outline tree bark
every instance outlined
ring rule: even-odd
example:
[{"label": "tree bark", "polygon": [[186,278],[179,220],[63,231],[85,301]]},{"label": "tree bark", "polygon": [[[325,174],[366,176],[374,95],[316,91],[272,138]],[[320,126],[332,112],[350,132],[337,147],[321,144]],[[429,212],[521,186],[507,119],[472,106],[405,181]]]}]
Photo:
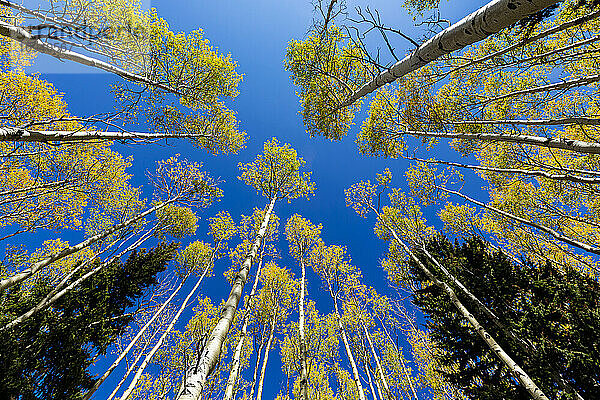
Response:
[{"label": "tree bark", "polygon": [[406,134],[421,137],[432,137],[452,139],[473,140],[477,140],[487,142],[498,142],[515,143],[550,148],[558,149],[587,154],[600,154],[600,144],[571,139],[561,138],[550,138],[528,135],[513,135],[480,133],[461,133],[439,132],[413,131],[408,130],[393,136],[392,138],[398,137]]},{"label": "tree bark", "polygon": [[[385,398],[391,399],[391,392],[381,364],[380,359],[377,353],[373,343],[372,338],[365,324],[362,324],[371,352],[376,364],[376,367],[380,377],[380,379],[384,387]],[[384,397],[381,398],[384,400]]]},{"label": "tree bark", "polygon": [[83,400],[89,400],[93,394],[117,367],[120,363],[127,355],[129,352],[146,331],[161,314],[163,310],[167,307],[183,286],[188,279],[186,277],[180,284],[154,314],[146,324],[142,327],[124,350],[103,375],[99,378],[91,389],[84,395]]},{"label": "tree bark", "polygon": [[179,196],[169,200],[151,208],[124,222],[116,224],[100,233],[85,240],[76,245],[69,247],[51,255],[36,263],[24,271],[7,278],[0,281],[0,290],[9,288],[24,280],[37,272],[41,269],[56,261],[75,253],[107,237],[111,234],[117,231],[133,224],[154,212],[159,210],[172,203],[178,200]]},{"label": "tree bark", "polygon": [[212,135],[200,134],[185,134],[163,133],[140,132],[118,131],[77,130],[69,131],[38,131],[6,126],[0,128],[0,142],[10,141],[13,142],[40,142],[44,143],[51,142],[59,142],[63,143],[95,141],[132,140],[151,140],[167,138],[186,138],[190,139],[201,138],[210,138]]},{"label": "tree bark", "polygon": [[253,299],[256,293],[263,262],[264,248],[264,243],[263,243],[258,257],[259,261],[252,289],[248,297],[248,301],[245,305],[246,309],[240,336],[237,343],[231,363],[232,363],[231,369],[226,388],[223,400],[232,400],[234,397],[234,392],[239,376],[241,365],[240,360],[244,342],[246,338],[250,317],[253,311],[251,308]]},{"label": "tree bark", "polygon": [[187,377],[186,387],[180,399],[183,400],[199,400],[202,390],[208,377],[218,362],[220,357],[221,348],[226,338],[230,328],[242,294],[243,288],[246,282],[250,269],[264,238],[277,197],[274,195],[266,211],[265,216],[254,243],[244,262],[234,280],[233,286],[220,318],[205,346],[200,357],[198,370]]},{"label": "tree bark", "polygon": [[135,74],[98,59],[91,57],[50,44],[36,38],[27,31],[19,26],[15,26],[4,21],[0,21],[0,35],[16,41],[38,52],[51,56],[60,60],[67,60],[115,74],[127,80],[158,88],[168,92],[180,95],[180,92],[162,83],[151,80],[141,75]]},{"label": "tree bark", "polygon": [[301,364],[300,385],[300,389],[302,394],[303,400],[309,400],[308,393],[308,374],[307,349],[305,335],[305,296],[306,274],[306,269],[302,255],[300,258],[300,264],[302,273],[300,293],[299,312],[299,334],[300,346]]},{"label": "tree bark", "polygon": [[[543,393],[528,375],[504,350],[468,310],[457,297],[453,289],[446,283],[438,279],[419,259],[410,249],[406,243],[400,239],[395,230],[388,225],[382,220],[394,240],[398,243],[429,279],[445,293],[460,313],[470,324],[477,333],[484,341],[494,355],[499,359],[530,395],[532,399],[539,400],[549,400],[547,396]],[[381,214],[373,207],[371,208],[381,220]]]},{"label": "tree bark", "polygon": [[271,323],[271,327],[268,340],[265,349],[265,353],[262,364],[260,377],[257,390],[256,400],[262,400],[262,394],[267,364],[270,352],[272,345],[276,323],[277,316],[275,315]]},{"label": "tree bark", "polygon": [[145,369],[150,362],[157,351],[158,351],[180,317],[194,293],[195,293],[206,275],[212,262],[214,257],[214,252],[210,260],[202,274],[195,285],[184,300],[182,304],[173,318],[153,348],[146,356],[144,360],[138,369],[131,383],[119,400],[127,400],[130,396],[135,388],[136,385]]},{"label": "tree bark", "polygon": [[421,45],[409,55],[395,64],[386,71],[380,74],[352,94],[336,108],[346,107],[379,88],[417,70],[442,56],[463,48],[469,45],[480,41],[492,35],[530,15],[542,10],[558,2],[558,0],[532,0],[520,2],[513,0],[494,0],[436,35]]},{"label": "tree bark", "polygon": [[366,400],[363,387],[361,383],[357,365],[349,344],[345,328],[342,323],[341,319],[341,315],[338,307],[337,300],[332,292],[330,287],[330,292],[332,296],[334,303],[335,311],[337,315],[338,319],[338,327],[342,336],[344,347],[351,366],[352,371],[353,379],[357,387],[358,395],[360,400]]}]

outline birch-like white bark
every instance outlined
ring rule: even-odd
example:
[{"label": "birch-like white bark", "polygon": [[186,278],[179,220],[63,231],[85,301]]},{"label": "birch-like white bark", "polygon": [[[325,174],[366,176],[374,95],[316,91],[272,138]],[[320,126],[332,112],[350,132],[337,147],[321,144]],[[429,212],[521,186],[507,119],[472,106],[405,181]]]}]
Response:
[{"label": "birch-like white bark", "polygon": [[223,400],[232,400],[234,396],[234,392],[240,372],[241,366],[241,356],[244,342],[246,338],[250,318],[253,312],[252,305],[255,294],[258,286],[260,274],[262,269],[264,250],[264,244],[263,242],[258,259],[259,261],[252,289],[248,297],[248,302],[244,305],[246,309],[243,322],[242,328],[240,333],[240,337],[237,342],[231,364],[231,369],[226,388]]},{"label": "birch-like white bark", "polygon": [[308,374],[307,353],[307,349],[305,335],[305,305],[306,267],[304,263],[304,258],[302,257],[303,251],[300,251],[300,264],[302,273],[301,280],[299,311],[299,332],[300,348],[301,362],[300,385],[300,389],[304,400],[309,400],[308,395]]},{"label": "birch-like white bark", "polygon": [[0,281],[0,290],[9,288],[38,272],[38,271],[54,262],[66,257],[92,245],[93,244],[107,237],[117,231],[133,224],[154,212],[159,210],[178,200],[178,196],[167,201],[152,207],[136,216],[121,223],[116,224],[100,233],[93,236],[83,241],[76,245],[72,246],[50,255],[23,271]]},{"label": "birch-like white bark", "polygon": [[162,346],[165,340],[176,324],[191,298],[197,290],[206,275],[213,260],[214,252],[206,266],[202,274],[195,285],[188,294],[179,308],[177,312],[159,339],[155,345],[147,355],[138,369],[132,381],[129,386],[120,398],[120,400],[127,400],[131,395],[143,373],[155,354]]},{"label": "birch-like white bark", "polygon": [[160,307],[148,321],[138,332],[129,344],[101,377],[96,381],[94,385],[83,397],[84,400],[89,400],[94,393],[100,386],[110,375],[117,367],[123,359],[127,356],[129,352],[147,330],[161,314],[179,292],[185,283],[187,279],[183,279],[179,286],[177,287],[169,297]]},{"label": "birch-like white bark", "polygon": [[[477,333],[484,341],[491,351],[505,366],[520,383],[533,399],[538,400],[549,400],[547,396],[538,387],[529,376],[504,350],[468,310],[457,297],[453,289],[446,283],[438,279],[419,259],[410,249],[406,243],[402,241],[394,229],[388,225],[382,220],[388,231],[392,235],[393,239],[397,242],[424,273],[430,281],[440,288],[450,299],[453,304],[464,318],[467,319],[470,324]],[[373,206],[371,208],[381,221],[381,215]]]},{"label": "birch-like white bark", "polygon": [[475,133],[436,132],[416,131],[407,130],[397,135],[399,136],[405,134],[423,137],[435,137],[451,139],[478,140],[488,142],[499,142],[516,143],[535,146],[559,149],[588,154],[600,154],[600,143],[594,143],[571,139],[561,138],[550,138],[528,135],[511,135],[497,134]]},{"label": "birch-like white bark", "polygon": [[337,299],[330,286],[330,293],[333,299],[336,314],[338,318],[338,327],[340,331],[346,354],[349,360],[351,367],[352,371],[353,379],[357,387],[358,395],[360,400],[366,400],[364,389],[360,380],[358,369],[355,359],[350,347],[346,331],[341,319],[341,315],[338,308]]},{"label": "birch-like white bark", "polygon": [[16,41],[38,52],[51,56],[60,60],[67,60],[115,74],[127,80],[144,84],[151,86],[176,94],[182,94],[177,90],[172,88],[160,82],[153,81],[141,75],[130,72],[93,57],[91,57],[47,43],[35,37],[30,33],[21,27],[10,24],[4,21],[0,21],[0,35]]},{"label": "birch-like white bark", "polygon": [[118,254],[107,261],[103,262],[95,268],[82,276],[70,284],[66,287],[64,287],[73,275],[87,266],[92,260],[81,264],[70,272],[46,297],[35,306],[0,329],[1,330],[9,329],[23,322],[39,312],[48,308],[63,296],[77,287],[83,282],[128,252],[137,248],[143,244],[149,237],[153,230],[151,229],[134,243]]},{"label": "birch-like white bark", "polygon": [[417,70],[442,56],[463,48],[469,45],[480,41],[510,26],[524,18],[548,7],[558,2],[558,0],[530,0],[526,1],[508,0],[494,0],[436,35],[421,45],[409,55],[396,63],[386,71],[376,76],[373,80],[357,90],[338,106],[338,108],[346,107],[379,88]]},{"label": "birch-like white bark", "polygon": [[[498,318],[498,316],[484,304],[474,295],[465,286],[428,252],[424,245],[422,249],[427,258],[452,282],[462,291],[464,295],[472,301],[480,312],[487,316],[501,331],[509,337],[520,347],[526,352],[530,354],[535,354],[535,349],[530,342],[526,341],[519,337]],[[563,379],[559,372],[550,366],[552,376],[563,389],[575,395],[578,400],[584,400],[582,396],[570,385]]]},{"label": "birch-like white bark", "polygon": [[262,364],[260,376],[258,384],[257,391],[256,400],[262,400],[262,395],[267,364],[274,337],[274,333],[276,325],[276,320],[277,316],[275,314],[271,322],[271,326],[267,343],[265,348],[265,352]]},{"label": "birch-like white bark", "polygon": [[543,225],[537,223],[515,215],[508,212],[486,204],[456,191],[444,188],[436,185],[435,188],[450,194],[458,196],[470,202],[488,210],[492,211],[505,217],[524,224],[539,230],[561,241],[591,253],[600,255],[600,248],[587,244],[571,238]]},{"label": "birch-like white bark", "polygon": [[499,168],[468,164],[432,159],[425,159],[414,157],[405,157],[405,159],[423,162],[429,164],[440,164],[462,168],[476,170],[493,172],[511,174],[516,174],[541,177],[554,180],[564,181],[568,181],[576,183],[591,184],[600,184],[600,178],[583,177],[575,175],[550,173],[545,171],[513,168]]},{"label": "birch-like white bark", "polygon": [[226,338],[232,323],[238,305],[242,295],[243,289],[248,277],[249,271],[255,259],[260,248],[270,220],[277,197],[274,195],[266,211],[264,218],[253,245],[236,276],[231,291],[223,309],[221,316],[217,324],[214,328],[201,353],[197,370],[193,373],[189,374],[185,385],[185,389],[180,397],[181,400],[199,400],[204,386],[208,377],[217,364],[220,358],[221,348]]},{"label": "birch-like white bark", "polygon": [[144,354],[147,348],[154,339],[157,334],[158,334],[159,330],[157,328],[151,335],[143,346],[140,350],[138,355],[135,358],[131,365],[124,374],[119,383],[115,387],[107,399],[108,400],[112,400],[116,395],[122,386],[136,367],[139,361]]},{"label": "birch-like white bark", "polygon": [[70,131],[41,131],[31,130],[13,127],[0,127],[0,142],[6,141],[23,142],[58,142],[65,143],[72,142],[101,141],[124,140],[151,140],[171,138],[185,138],[189,139],[206,138],[210,138],[212,135],[200,134],[180,134],[141,132],[115,131],[82,130]]},{"label": "birch-like white bark", "polygon": [[374,344],[370,333],[366,326],[366,324],[362,324],[372,355],[375,361],[377,370],[379,374],[379,377],[384,387],[385,397],[382,397],[382,400],[386,399],[391,399],[391,393],[389,385],[385,376],[385,374],[378,355],[374,346]]}]

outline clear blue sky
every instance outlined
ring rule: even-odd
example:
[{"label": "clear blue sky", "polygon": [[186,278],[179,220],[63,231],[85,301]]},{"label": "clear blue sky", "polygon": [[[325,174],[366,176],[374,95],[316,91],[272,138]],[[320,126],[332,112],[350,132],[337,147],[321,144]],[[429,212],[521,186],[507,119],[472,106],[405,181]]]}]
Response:
[{"label": "clear blue sky", "polygon": [[[328,244],[346,245],[355,264],[362,270],[365,282],[384,293],[388,292],[385,274],[378,264],[388,245],[375,238],[372,220],[361,219],[345,205],[344,190],[360,179],[372,179],[377,172],[389,166],[395,177],[395,185],[404,186],[405,162],[364,157],[359,155],[354,143],[355,129],[342,142],[333,142],[320,138],[310,139],[304,130],[299,112],[299,102],[283,64],[286,45],[290,39],[303,39],[312,19],[312,6],[308,0],[281,1],[267,0],[225,0],[215,1],[185,0],[173,1],[163,0],[150,3],[169,24],[173,31],[189,31],[202,28],[207,38],[224,53],[231,53],[244,77],[238,98],[228,105],[237,111],[241,126],[249,135],[248,147],[235,156],[211,156],[182,142],[168,145],[116,146],[120,152],[135,157],[131,172],[137,185],[145,185],[145,170],[154,168],[153,162],[177,153],[192,160],[201,161],[212,175],[224,179],[224,199],[204,212],[196,240],[206,240],[206,218],[226,209],[238,222],[240,214],[251,215],[253,207],[264,207],[265,199],[257,196],[254,190],[237,179],[237,162],[249,162],[261,151],[263,142],[273,136],[292,145],[307,162],[307,169],[312,171],[317,188],[315,197],[309,201],[301,200],[279,204],[275,209],[283,224],[292,213],[299,213],[316,223],[324,223],[323,238]],[[109,75],[94,73],[82,67],[63,64],[41,55],[35,67],[65,95],[71,114],[83,115],[111,110],[113,102],[107,85],[117,79]],[[379,9],[387,24],[411,32],[412,20],[401,6],[402,0],[366,0],[355,4],[368,5]],[[272,351],[264,399],[273,399],[286,382],[280,370],[279,351],[277,347]],[[202,290],[217,303],[229,293],[229,287],[222,275],[227,259],[215,268],[216,275],[204,284]],[[453,1],[449,4],[442,1],[444,16],[454,22],[482,5],[484,1]],[[317,302],[322,312],[330,312],[331,306],[318,279],[309,271],[309,294]],[[297,274],[294,262],[287,257],[287,243],[280,236],[280,247],[283,257],[278,264],[291,268]],[[107,382],[98,393],[100,397],[110,392],[111,383]],[[439,228],[438,217],[428,213],[429,222]],[[118,381],[120,370],[116,370],[112,382]],[[108,364],[100,363],[97,371],[104,370]],[[191,316],[188,311],[182,318],[183,323]]]}]

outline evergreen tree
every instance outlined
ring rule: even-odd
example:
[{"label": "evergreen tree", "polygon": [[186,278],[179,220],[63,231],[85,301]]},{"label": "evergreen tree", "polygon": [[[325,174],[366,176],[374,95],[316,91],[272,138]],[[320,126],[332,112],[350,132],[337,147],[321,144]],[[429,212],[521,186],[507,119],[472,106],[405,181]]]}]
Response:
[{"label": "evergreen tree", "polygon": [[[600,327],[600,284],[595,280],[572,269],[558,270],[549,263],[537,264],[531,262],[515,263],[500,251],[493,251],[481,238],[471,237],[463,243],[450,243],[444,236],[437,236],[426,243],[425,250],[439,262],[433,263],[423,249],[415,249],[416,256],[439,276],[443,274],[439,268],[440,263],[500,320],[504,327],[512,331],[520,342],[507,335],[467,296],[457,286],[453,285],[460,300],[467,304],[484,326],[531,376],[544,392],[557,399],[577,398],[572,389],[585,399],[600,397],[600,388],[597,383],[600,379],[600,340],[596,333]],[[530,396],[523,388],[514,384],[509,373],[471,329],[467,327],[463,317],[455,311],[450,301],[441,294],[439,288],[429,283],[427,278],[415,262],[410,261],[410,276],[418,288],[414,295],[414,301],[429,317],[428,323],[433,338],[444,351],[440,359],[447,379],[461,388],[470,399],[526,399]],[[562,378],[562,382],[556,379],[558,373]]]},{"label": "evergreen tree", "polygon": [[[146,290],[157,283],[156,275],[165,270],[178,245],[162,243],[150,251],[142,250],[133,252],[125,263],[116,260],[55,303],[52,308],[44,310],[17,327],[0,330],[0,393],[7,398],[36,399],[58,398],[63,399],[78,399],[82,397],[82,390],[91,388],[95,380],[87,370],[96,356],[104,353],[115,338],[122,334],[133,319],[131,309]],[[45,278],[40,278],[33,285],[20,284],[7,290],[0,305],[1,326],[35,305],[51,288],[52,282]]]}]

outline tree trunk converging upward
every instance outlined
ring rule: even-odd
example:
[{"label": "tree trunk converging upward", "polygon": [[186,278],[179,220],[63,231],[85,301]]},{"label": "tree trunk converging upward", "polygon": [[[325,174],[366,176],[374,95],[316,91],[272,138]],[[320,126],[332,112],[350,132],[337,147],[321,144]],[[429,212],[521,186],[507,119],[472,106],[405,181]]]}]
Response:
[{"label": "tree trunk converging upward", "polygon": [[[380,360],[373,343],[372,338],[365,324],[361,324],[363,325],[363,329],[373,357],[375,361],[377,370],[379,374],[380,379],[384,387],[385,396],[381,398],[383,400],[386,398],[391,400],[391,392],[382,366]],[[378,387],[379,390],[379,384]]]},{"label": "tree trunk converging upward", "polygon": [[335,311],[338,318],[338,327],[340,331],[346,354],[349,360],[351,366],[353,378],[357,388],[359,400],[366,400],[364,389],[360,380],[358,369],[355,359],[350,347],[346,331],[341,319],[341,315],[338,307],[337,300],[330,287],[330,292],[332,296],[334,304]]},{"label": "tree trunk converging upward", "polygon": [[201,353],[198,367],[195,373],[191,373],[186,379],[185,389],[180,397],[181,400],[199,400],[204,386],[208,377],[218,362],[220,357],[221,348],[225,340],[232,323],[238,305],[251,267],[261,246],[264,236],[266,232],[277,197],[273,197],[267,209],[262,223],[252,247],[235,278],[229,297],[224,307],[220,318],[213,330]]},{"label": "tree trunk converging upward", "polygon": [[119,356],[101,377],[97,380],[92,388],[84,395],[83,400],[89,400],[94,393],[120,363],[128,354],[129,352],[147,330],[161,314],[166,307],[167,307],[183,286],[187,279],[184,279],[163,304],[159,308],[143,327],[142,327]]},{"label": "tree trunk converging upward", "polygon": [[262,364],[260,376],[257,389],[256,400],[262,400],[262,394],[267,364],[274,337],[274,333],[276,325],[276,320],[277,316],[275,314],[271,322],[271,326],[267,343],[265,347],[265,352]]},{"label": "tree trunk converging upward", "polygon": [[299,311],[299,333],[300,349],[301,363],[300,386],[300,390],[304,400],[309,400],[308,395],[308,376],[307,353],[305,334],[305,312],[304,308],[305,304],[305,300],[306,270],[303,258],[301,255],[300,260],[301,270],[302,272],[300,294]]},{"label": "tree trunk converging upward", "polygon": [[180,134],[176,133],[164,133],[117,131],[82,130],[62,131],[39,131],[6,126],[0,128],[0,142],[40,142],[44,143],[51,142],[59,142],[63,143],[78,142],[103,141],[113,141],[124,140],[122,141],[163,139],[174,138],[179,138],[196,139],[205,138],[209,139],[211,135],[200,133],[195,134],[189,133]]},{"label": "tree trunk converging upward", "polygon": [[370,82],[361,87],[340,104],[338,108],[346,107],[379,88],[404,76],[445,55],[482,40],[510,26],[524,18],[548,7],[558,2],[558,0],[530,0],[526,1],[506,0],[494,0],[436,35],[421,45],[409,55],[396,63],[386,71],[378,75]]},{"label": "tree trunk converging upward", "polygon": [[438,279],[419,259],[410,249],[406,243],[400,239],[396,231],[384,222],[380,213],[373,207],[371,207],[393,238],[419,267],[432,283],[439,287],[443,292],[447,294],[453,304],[464,318],[468,320],[470,324],[477,333],[484,341],[491,351],[520,383],[533,399],[538,400],[549,400],[547,396],[543,393],[528,375],[504,350],[468,310],[457,297],[453,289],[446,283]]},{"label": "tree trunk converging upward", "polygon": [[214,253],[213,253],[202,274],[195,285],[184,300],[177,312],[151,351],[146,356],[144,360],[138,369],[132,381],[129,386],[119,400],[126,400],[130,397],[145,369],[152,359],[155,354],[160,348],[178,320],[193,295],[197,290],[210,268],[210,266],[214,260]]},{"label": "tree trunk converging upward", "polygon": [[100,233],[85,240],[76,245],[72,246],[50,255],[38,262],[34,264],[29,268],[8,278],[4,279],[0,282],[0,290],[9,288],[24,280],[50,264],[66,257],[92,245],[93,244],[107,237],[113,233],[119,230],[132,225],[154,212],[159,210],[172,203],[178,200],[178,196],[151,208],[124,222],[116,224]]},{"label": "tree trunk converging upward", "polygon": [[232,400],[234,397],[234,393],[240,372],[241,366],[241,354],[243,349],[243,345],[246,338],[249,323],[252,312],[252,303],[258,286],[260,274],[262,269],[264,250],[264,243],[263,241],[258,259],[259,260],[252,289],[248,297],[248,301],[245,305],[246,310],[245,311],[243,323],[240,335],[240,337],[237,342],[231,364],[231,369],[226,388],[223,400]]},{"label": "tree trunk converging upward", "polygon": [[38,52],[51,56],[60,60],[67,60],[115,74],[127,80],[148,85],[154,87],[176,94],[180,94],[178,91],[160,82],[153,81],[141,75],[130,72],[98,59],[88,56],[47,43],[37,38],[26,30],[20,27],[8,23],[4,21],[0,21],[0,35],[16,41]]}]

